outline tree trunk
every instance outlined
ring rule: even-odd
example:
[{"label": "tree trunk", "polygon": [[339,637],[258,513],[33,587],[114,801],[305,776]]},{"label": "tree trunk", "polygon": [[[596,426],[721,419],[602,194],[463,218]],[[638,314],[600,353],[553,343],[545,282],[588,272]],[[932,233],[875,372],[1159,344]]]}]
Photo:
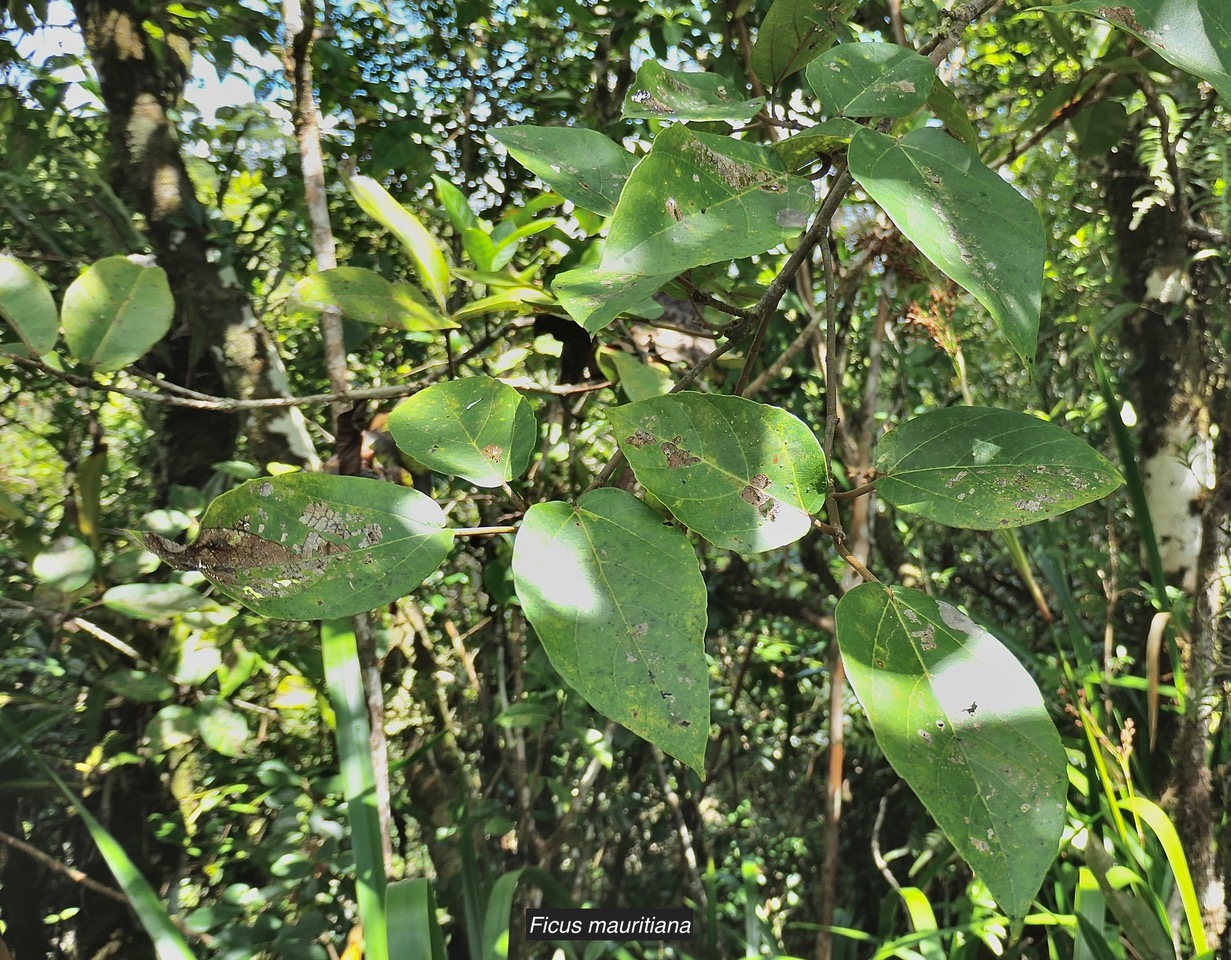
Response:
[{"label": "tree trunk", "polygon": [[1142,140],[1139,129],[1132,128],[1109,158],[1107,173],[1107,205],[1116,242],[1119,273],[1125,278],[1127,296],[1139,304],[1122,329],[1123,346],[1130,359],[1128,378],[1137,419],[1143,483],[1167,580],[1193,598],[1190,630],[1183,663],[1188,697],[1173,731],[1163,731],[1172,748],[1159,756],[1168,766],[1168,785],[1164,802],[1178,829],[1202,906],[1207,933],[1216,941],[1226,932],[1226,910],[1223,877],[1215,857],[1217,824],[1223,818],[1214,800],[1209,744],[1210,722],[1221,695],[1214,669],[1220,645],[1218,631],[1222,601],[1221,563],[1227,551],[1226,527],[1231,498],[1224,490],[1211,495],[1218,464],[1231,463],[1231,446],[1221,438],[1217,465],[1210,427],[1215,385],[1226,378],[1211,344],[1209,273],[1191,269],[1190,237],[1182,210],[1192,205],[1180,197],[1184,183],[1173,184],[1167,197],[1138,154]]},{"label": "tree trunk", "polygon": [[[151,370],[175,383],[206,393],[244,399],[285,395],[287,383],[275,350],[258,322],[232,268],[219,266],[224,261],[212,241],[208,220],[192,189],[171,115],[180,103],[191,60],[190,44],[158,10],[145,15],[134,0],[73,0],[74,9],[96,72],[109,119],[112,177],[117,189],[144,217],[151,245],[167,276],[176,301],[175,324],[167,337],[145,360]],[[169,408],[160,427],[164,482],[201,486],[212,476],[212,464],[233,457],[240,437],[247,438],[247,456],[262,465],[270,459],[311,466],[317,460],[300,414],[294,408],[252,412],[242,417],[181,407]],[[155,42],[145,23],[161,19],[162,40]]]}]

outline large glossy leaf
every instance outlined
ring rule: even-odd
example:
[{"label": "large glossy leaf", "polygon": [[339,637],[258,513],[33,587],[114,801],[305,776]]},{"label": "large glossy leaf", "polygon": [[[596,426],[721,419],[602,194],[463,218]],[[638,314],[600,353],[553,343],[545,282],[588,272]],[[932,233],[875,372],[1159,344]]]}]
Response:
[{"label": "large glossy leaf", "polygon": [[802,69],[834,43],[839,28],[855,5],[854,0],[774,0],[759,28],[751,56],[752,69],[767,87],[775,87],[786,77]]},{"label": "large glossy leaf", "polygon": [[651,154],[637,166],[621,194],[600,265],[567,271],[557,277],[552,289],[572,318],[593,333],[680,273],[696,266],[760,254],[800,232],[813,206],[813,190],[808,181],[787,174],[779,157],[771,149],[725,137],[696,133],[679,123],[657,135]]},{"label": "large glossy leaf", "polygon": [[780,408],[733,396],[685,392],[626,405],[607,411],[621,448],[641,484],[662,501],[675,517],[715,545],[745,553],[763,552],[796,541],[809,531],[812,513],[820,509],[827,484],[826,461],[819,442],[807,425]]},{"label": "large glossy leaf", "polygon": [[936,75],[934,65],[926,58],[896,43],[845,43],[825,52],[807,68],[806,76],[827,114],[851,117],[896,117],[908,115],[922,106],[929,96]]},{"label": "large glossy leaf", "polygon": [[765,104],[765,98],[743,99],[743,90],[734,88],[729,80],[714,74],[671,70],[650,59],[641,66],[623,104],[623,115],[628,118],[645,118],[701,121],[706,120],[745,121],[756,115]]},{"label": "large glossy leaf", "polygon": [[1169,62],[1210,83],[1224,99],[1231,100],[1231,5],[1225,0],[1116,0],[1109,2],[1098,0],[1080,0],[1060,7],[1046,8],[1052,12],[1079,12],[1099,17],[1136,36]]},{"label": "large glossy leaf", "polygon": [[835,609],[836,630],[848,677],[888,761],[916,793],[963,858],[973,868],[1011,919],[1020,923],[1056,854],[1065,820],[1066,756],[1056,729],[1029,674],[1000,642],[953,606],[914,590],[866,582],[846,594]]},{"label": "large glossy leaf", "polygon": [[247,482],[214,500],[204,514],[198,539],[186,547],[152,534],[142,535],[146,546],[175,568],[197,570],[224,592],[264,616],[279,619],[314,619],[349,616],[381,606],[409,593],[440,565],[453,542],[442,511],[433,501],[414,490],[367,478],[298,473]]},{"label": "large glossy leaf", "polygon": [[428,331],[455,328],[459,325],[429,307],[421,294],[411,285],[404,283],[392,283],[373,271],[356,267],[338,267],[307,277],[295,285],[287,300],[287,312],[305,311],[318,313],[329,307],[336,307],[349,319],[373,325],[408,331]]},{"label": "large glossy leaf", "polygon": [[637,498],[618,488],[603,488],[582,496],[575,507],[562,502],[536,503],[527,513],[517,536],[512,564],[518,597],[557,672],[597,710],[700,772],[703,768],[709,729],[708,675],[704,651],[707,603],[704,583],[694,551],[687,539]]},{"label": "large glossy leaf", "polygon": [[56,343],[58,329],[58,318],[55,303],[47,286],[34,270],[12,256],[0,253],[0,317],[7,321],[13,331],[33,356],[40,356],[49,352]]},{"label": "large glossy leaf", "polygon": [[495,379],[484,377],[468,377],[431,386],[402,401],[389,417],[388,427],[399,448],[428,467],[441,473],[462,477],[479,486],[494,487],[513,479],[525,471],[537,443],[537,423],[530,405],[517,391]]},{"label": "large glossy leaf", "polygon": [[898,508],[950,526],[977,529],[1015,527],[1046,519],[1103,497],[1124,482],[1113,466],[1099,453],[1058,426],[1026,414],[992,408],[955,407],[924,414],[897,427],[878,442],[876,462],[878,493]]},{"label": "large glossy leaf", "polygon": [[987,309],[1022,360],[1032,364],[1037,342],[1044,257],[1044,237],[1040,217],[1030,202],[982,163],[975,152],[936,127],[915,130],[898,141],[866,127],[853,137],[849,153],[850,172],[923,254],[955,281],[972,293]]},{"label": "large glossy leaf", "polygon": [[440,246],[415,215],[391,196],[379,182],[367,176],[353,176],[346,181],[350,192],[364,211],[396,235],[407,249],[425,288],[432,296],[441,313],[447,312],[446,304],[451,284],[448,265]]},{"label": "large glossy leaf", "polygon": [[605,216],[613,214],[624,186],[637,162],[636,158],[621,146],[594,130],[570,127],[542,127],[523,125],[490,131],[492,138],[503,144],[512,156],[554,190],[581,208]]},{"label": "large glossy leaf", "polygon": [[75,358],[105,371],[117,370],[142,357],[169,330],[174,310],[174,302],[163,268],[145,263],[144,259],[115,256],[99,260],[84,271],[66,290],[62,306],[62,320],[68,347]]}]

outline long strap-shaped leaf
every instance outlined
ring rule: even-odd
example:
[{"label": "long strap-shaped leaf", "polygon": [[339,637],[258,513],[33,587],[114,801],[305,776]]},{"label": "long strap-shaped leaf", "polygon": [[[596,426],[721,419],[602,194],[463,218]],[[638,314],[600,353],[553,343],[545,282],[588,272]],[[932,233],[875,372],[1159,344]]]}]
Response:
[{"label": "long strap-shaped leaf", "polygon": [[355,858],[358,907],[364,931],[364,955],[367,960],[389,960],[385,903],[386,886],[374,772],[369,745],[370,727],[362,682],[355,635],[350,620],[322,621],[321,630],[323,662],[330,702],[335,712],[339,759]]},{"label": "long strap-shaped leaf", "polygon": [[78,798],[29,744],[11,722],[0,713],[0,728],[42,771],[56,786],[83,821],[120,886],[130,902],[142,925],[153,941],[159,960],[195,960],[194,955],[154,890],[115,838],[90,812]]}]

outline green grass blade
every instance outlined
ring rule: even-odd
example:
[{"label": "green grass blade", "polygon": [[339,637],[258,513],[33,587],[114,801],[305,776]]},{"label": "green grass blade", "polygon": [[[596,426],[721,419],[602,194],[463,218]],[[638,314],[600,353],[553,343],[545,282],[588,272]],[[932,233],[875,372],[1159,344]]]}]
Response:
[{"label": "green grass blade", "polygon": [[356,640],[350,620],[322,621],[321,630],[323,662],[330,702],[335,713],[340,767],[356,865],[357,900],[364,933],[365,960],[389,960],[385,906],[386,883],[379,818],[376,803],[376,787],[370,749],[370,728],[366,701],[362,685]]},{"label": "green grass blade", "polygon": [[510,919],[517,886],[523,871],[519,869],[502,875],[492,887],[485,910],[482,949],[482,960],[505,960],[508,956]]},{"label": "green grass blade", "polygon": [[0,712],[0,727],[42,771],[57,788],[81,818],[120,887],[129,900],[140,922],[153,941],[159,960],[195,960],[194,955],[152,887],[110,832],[97,820],[77,797],[21,735],[6,717]]},{"label": "green grass blade", "polygon": [[427,877],[397,881],[389,885],[386,894],[386,913],[388,928],[388,955],[395,958],[421,958],[425,960],[445,960],[446,955],[443,938],[436,915],[436,906],[431,882]]},{"label": "green grass blade", "polygon": [[1141,797],[1132,797],[1119,802],[1121,806],[1128,809],[1147,823],[1158,838],[1173,872],[1184,909],[1196,953],[1202,953],[1209,949],[1203,925],[1200,905],[1180,839],[1173,824],[1164,811],[1151,801]]},{"label": "green grass blade", "polygon": [[1093,874],[1088,867],[1081,867],[1074,899],[1074,911],[1078,924],[1078,933],[1072,960],[1110,960],[1104,940],[1106,901]]}]

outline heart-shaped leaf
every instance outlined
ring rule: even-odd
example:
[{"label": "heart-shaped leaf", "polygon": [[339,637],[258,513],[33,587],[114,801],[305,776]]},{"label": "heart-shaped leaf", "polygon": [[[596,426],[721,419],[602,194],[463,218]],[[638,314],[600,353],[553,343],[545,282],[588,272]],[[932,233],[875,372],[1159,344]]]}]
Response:
[{"label": "heart-shaped leaf", "polygon": [[514,158],[557,192],[583,209],[605,216],[613,214],[624,186],[637,162],[636,158],[621,146],[594,130],[569,127],[542,127],[523,125],[490,131],[492,138],[503,144]]},{"label": "heart-shaped leaf", "polygon": [[104,371],[118,370],[141,357],[158,342],[170,327],[174,311],[174,301],[163,268],[144,263],[144,259],[115,256],[99,260],[84,271],[65,291],[62,308],[62,317],[66,341],[73,356]]},{"label": "heart-shaped leaf", "polygon": [[388,427],[399,448],[428,467],[441,473],[462,477],[479,486],[495,487],[515,478],[525,471],[537,443],[537,423],[530,405],[517,391],[495,379],[484,377],[469,377],[433,385],[402,401],[389,417]]},{"label": "heart-shaped leaf", "polygon": [[926,102],[936,77],[934,65],[926,58],[898,44],[869,42],[842,44],[825,52],[807,68],[806,76],[827,114],[851,117],[900,117],[912,113]]},{"label": "heart-shaped leaf", "polygon": [[339,267],[323,271],[300,281],[292,290],[287,301],[287,312],[307,311],[317,313],[331,306],[338,308],[346,318],[369,324],[407,331],[427,331],[456,328],[458,324],[441,315],[429,306],[418,290],[406,283],[391,283],[373,271],[356,267]]},{"label": "heart-shaped leaf", "polygon": [[1190,0],[1184,4],[1169,0],[1079,0],[1062,6],[1045,8],[1050,12],[1080,12],[1098,17],[1137,37],[1167,61],[1210,83],[1225,100],[1231,100],[1231,6],[1224,0]]},{"label": "heart-shaped leaf", "polygon": [[55,303],[47,286],[34,270],[12,256],[0,253],[0,318],[5,319],[33,357],[42,356],[54,347],[58,333],[58,318]]},{"label": "heart-shaped leaf", "polygon": [[641,66],[623,104],[623,116],[627,118],[651,118],[663,120],[718,120],[743,121],[753,118],[765,105],[765,98],[741,99],[743,91],[735,88],[731,82],[715,74],[671,70],[650,59]]},{"label": "heart-shaped leaf", "polygon": [[1022,360],[1032,364],[1037,344],[1044,259],[1044,238],[1041,220],[1030,202],[984,165],[974,151],[937,128],[916,129],[898,141],[866,127],[853,136],[849,152],[850,172],[926,257],[985,306]]},{"label": "heart-shaped leaf", "polygon": [[747,554],[770,550],[798,540],[810,530],[812,514],[822,506],[828,477],[824,454],[815,435],[806,425],[783,409],[733,396],[683,392],[626,405],[607,411],[620,446],[641,485],[658,497],[677,519],[717,546]]},{"label": "heart-shaped leaf", "polygon": [[346,181],[351,194],[366,213],[393,233],[407,249],[425,288],[432,296],[440,312],[444,314],[451,283],[448,265],[440,246],[415,215],[395,200],[379,182],[367,176],[353,176]]},{"label": "heart-shaped leaf", "polygon": [[725,137],[696,133],[678,123],[658,134],[650,155],[635,168],[620,198],[600,264],[560,273],[552,290],[573,318],[593,334],[619,315],[642,301],[673,277],[692,267],[760,254],[802,231],[813,205],[813,189],[807,180],[787,175],[781,160],[771,149]]},{"label": "heart-shaped leaf", "polygon": [[834,43],[840,28],[855,5],[855,0],[774,0],[759,27],[751,56],[752,69],[767,87],[775,87],[785,78],[802,69]]},{"label": "heart-shaped leaf", "polygon": [[836,606],[836,633],[848,676],[886,758],[922,801],[962,857],[973,868],[1011,919],[1020,923],[1055,857],[1065,821],[1066,755],[1036,685],[1015,657],[995,638],[954,607],[916,590],[866,582],[847,593]]},{"label": "heart-shaped leaf", "polygon": [[527,512],[517,535],[512,565],[519,599],[557,672],[596,709],[701,773],[709,730],[708,673],[704,651],[707,605],[705,587],[693,549],[688,540],[636,497],[618,488],[603,488],[582,496],[575,507],[561,502],[537,503]]},{"label": "heart-shaped leaf", "polygon": [[1026,414],[992,408],[954,407],[925,414],[900,425],[881,439],[876,452],[877,492],[898,508],[953,527],[987,529],[1021,526],[1055,516],[1102,497],[1124,482],[1113,466],[1099,453],[1058,426]]},{"label": "heart-shaped leaf", "polygon": [[411,489],[368,478],[297,473],[247,482],[213,500],[201,520],[201,532],[192,545],[184,546],[153,534],[141,535],[146,546],[176,569],[197,570],[227,594],[263,616],[285,620],[345,617],[379,607],[409,593],[441,564],[453,541],[442,511],[431,499]]}]

